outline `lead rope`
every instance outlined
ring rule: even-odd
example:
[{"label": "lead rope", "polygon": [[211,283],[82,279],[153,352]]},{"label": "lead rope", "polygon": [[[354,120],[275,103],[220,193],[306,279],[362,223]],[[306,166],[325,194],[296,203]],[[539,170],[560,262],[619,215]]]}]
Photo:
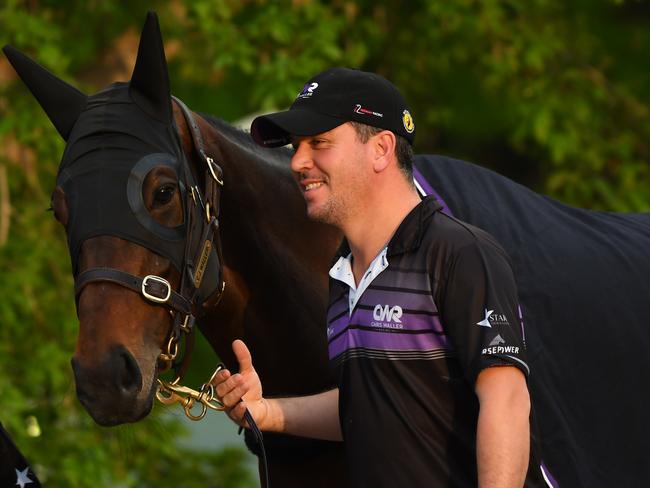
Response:
[{"label": "lead rope", "polygon": [[[183,115],[191,133],[195,149],[199,155],[206,163],[211,175],[219,185],[223,185],[223,181],[221,169],[205,151],[202,137],[197,123],[188,107],[178,98],[172,97],[181,109]],[[245,410],[244,417],[252,433],[261,453],[262,469],[265,483],[264,488],[270,488],[267,460],[263,440],[263,435],[248,409]],[[213,375],[224,367],[221,363]],[[218,211],[217,202],[212,202],[217,213]],[[218,170],[215,174],[215,166]],[[215,392],[211,391],[211,397]],[[220,261],[221,263],[221,256],[219,256]]]},{"label": "lead rope", "polygon": [[[248,424],[260,449],[262,465],[265,481],[264,488],[270,488],[268,473],[268,469],[266,455],[263,442],[263,436],[261,431],[256,424],[253,418],[248,409],[246,409],[244,414],[244,418]],[[240,431],[241,434],[241,428]]]}]

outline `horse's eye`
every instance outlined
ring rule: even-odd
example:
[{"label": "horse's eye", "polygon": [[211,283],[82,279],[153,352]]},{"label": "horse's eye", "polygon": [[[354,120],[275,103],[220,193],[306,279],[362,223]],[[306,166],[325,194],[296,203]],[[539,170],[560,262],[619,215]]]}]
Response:
[{"label": "horse's eye", "polygon": [[154,202],[153,202],[155,206],[160,206],[168,204],[172,199],[176,190],[175,185],[166,184],[168,185],[164,185],[157,189],[154,195]]}]

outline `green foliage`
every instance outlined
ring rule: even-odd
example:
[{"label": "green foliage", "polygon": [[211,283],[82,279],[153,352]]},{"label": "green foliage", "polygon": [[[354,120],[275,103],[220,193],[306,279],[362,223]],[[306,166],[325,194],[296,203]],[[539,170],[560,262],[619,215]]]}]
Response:
[{"label": "green foliage", "polygon": [[639,64],[650,45],[649,23],[650,11],[647,2],[632,1],[562,2],[558,0],[535,0],[524,3],[510,0],[406,1],[277,1],[185,1],[175,29],[188,29],[182,58],[178,62],[183,77],[198,81],[212,79],[238,101],[243,112],[288,105],[310,75],[335,64],[358,67],[383,74],[402,88],[411,104],[418,128],[417,152],[436,152],[454,155],[488,166],[573,205],[619,211],[637,211],[650,209],[650,176],[648,138],[650,134],[648,74]]},{"label": "green foliage", "polygon": [[[573,205],[619,211],[648,211],[650,207],[650,118],[650,73],[641,66],[650,47],[650,6],[644,1],[476,0],[437,1],[197,0],[106,2],[7,0],[0,6],[0,40],[24,50],[65,80],[90,93],[129,74],[146,8],[157,8],[166,44],[173,90],[193,108],[232,120],[257,110],[288,106],[305,81],[316,72],[337,64],[379,72],[395,82],[409,99],[418,129],[416,150],[452,155],[489,166],[532,187]],[[50,486],[207,486],[251,486],[250,476],[244,471],[241,451],[201,452],[179,447],[176,439],[183,436],[183,428],[172,418],[154,415],[136,425],[115,429],[98,428],[77,403],[69,361],[78,333],[64,232],[46,211],[63,143],[3,58],[0,62],[0,370],[0,418]],[[3,190],[3,174],[10,190]]]}]

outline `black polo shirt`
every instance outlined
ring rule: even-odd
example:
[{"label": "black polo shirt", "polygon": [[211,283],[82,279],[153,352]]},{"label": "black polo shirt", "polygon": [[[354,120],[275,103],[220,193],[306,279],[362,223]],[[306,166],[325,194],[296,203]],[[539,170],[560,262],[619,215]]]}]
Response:
[{"label": "black polo shirt", "polygon": [[[440,206],[433,197],[426,197],[404,220],[387,246],[388,265],[363,291],[350,315],[347,284],[330,279],[330,303],[328,313],[328,337],[330,358],[339,375],[341,426],[345,442],[352,487],[471,487],[477,485],[476,433],[479,405],[474,389],[475,380],[483,368],[511,364],[528,376],[525,342],[514,277],[506,254],[489,234],[440,212]],[[535,446],[531,441],[531,457],[526,487],[545,486]]]}]

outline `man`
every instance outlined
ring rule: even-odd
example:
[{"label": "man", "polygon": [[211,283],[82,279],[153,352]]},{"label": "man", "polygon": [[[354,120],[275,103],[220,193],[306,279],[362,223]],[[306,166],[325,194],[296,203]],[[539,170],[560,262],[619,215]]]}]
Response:
[{"label": "man", "polygon": [[256,118],[251,127],[252,138],[261,146],[274,147],[292,144],[295,151],[290,165],[302,190],[310,218],[338,226],[346,236],[340,254],[330,272],[330,301],[327,324],[330,357],[338,372],[339,388],[315,395],[296,398],[263,398],[261,385],[244,342],[236,341],[232,345],[239,362],[239,374],[221,371],[213,381],[230,417],[242,426],[245,409],[249,409],[260,429],[331,440],[345,440],[350,479],[354,487],[415,487],[464,486],[503,487],[544,486],[536,454],[530,443],[528,375],[515,283],[509,261],[501,247],[487,233],[443,214],[434,197],[420,198],[413,184],[411,162],[415,125],[403,97],[391,83],[378,75],[336,67],[313,77],[305,86],[288,111]]}]

